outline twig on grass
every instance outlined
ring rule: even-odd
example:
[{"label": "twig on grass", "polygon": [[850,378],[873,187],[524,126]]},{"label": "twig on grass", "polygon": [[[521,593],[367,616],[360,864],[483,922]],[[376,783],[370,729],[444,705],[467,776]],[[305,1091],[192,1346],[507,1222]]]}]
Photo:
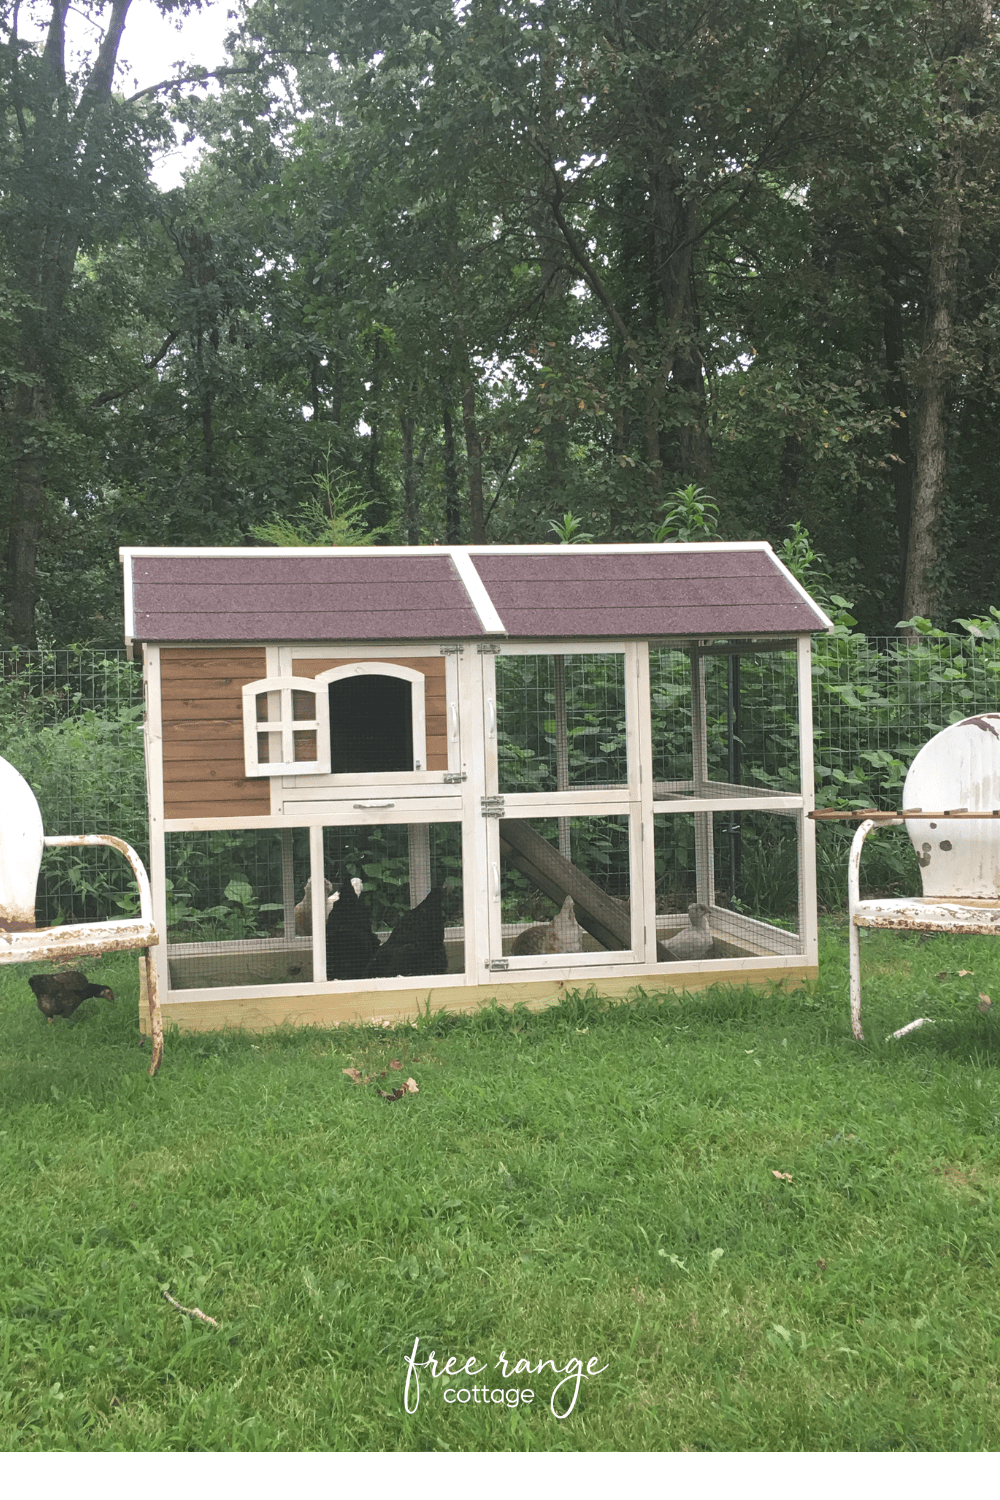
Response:
[{"label": "twig on grass", "polygon": [[164,1289],[161,1294],[175,1309],[190,1317],[196,1318],[217,1329],[221,1326],[217,1321],[197,1308],[184,1308],[169,1292]]}]

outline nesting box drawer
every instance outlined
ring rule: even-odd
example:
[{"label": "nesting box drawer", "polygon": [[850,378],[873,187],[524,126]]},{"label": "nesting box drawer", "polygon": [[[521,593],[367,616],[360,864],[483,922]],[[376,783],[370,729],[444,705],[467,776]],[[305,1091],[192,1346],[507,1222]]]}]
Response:
[{"label": "nesting box drawer", "polygon": [[361,797],[356,794],[349,797],[292,796],[285,794],[281,811],[284,815],[294,817],[327,817],[339,823],[371,823],[409,821],[417,814],[436,813],[459,819],[462,814],[462,798],[460,794],[421,795],[418,791],[398,796]]}]

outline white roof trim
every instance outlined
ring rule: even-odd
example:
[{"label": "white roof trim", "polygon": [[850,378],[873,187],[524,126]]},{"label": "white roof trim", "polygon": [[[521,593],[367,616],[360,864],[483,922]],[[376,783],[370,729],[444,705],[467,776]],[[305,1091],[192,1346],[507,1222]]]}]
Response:
[{"label": "white roof trim", "polygon": [[[119,557],[223,557],[244,558],[297,557],[418,556],[454,556],[459,553],[472,557],[494,555],[548,555],[563,550],[560,543],[559,544],[504,545],[363,547],[249,548],[227,547],[121,547]],[[737,552],[761,551],[774,552],[768,542],[757,540],[735,542],[667,543],[572,544],[572,553],[599,554],[685,553],[718,551]]]},{"label": "white roof trim", "polygon": [[817,613],[824,622],[825,633],[834,633],[837,628],[834,624],[799,581],[768,544],[766,544],[771,552],[775,564],[802,599],[806,603]]},{"label": "white roof trim", "polygon": [[506,629],[487,590],[474,565],[468,549],[455,547],[451,549],[451,558],[485,634],[507,634]]},{"label": "white roof trim", "polygon": [[124,638],[130,647],[135,635],[135,622],[132,554],[131,549],[122,548],[120,554],[124,571]]}]

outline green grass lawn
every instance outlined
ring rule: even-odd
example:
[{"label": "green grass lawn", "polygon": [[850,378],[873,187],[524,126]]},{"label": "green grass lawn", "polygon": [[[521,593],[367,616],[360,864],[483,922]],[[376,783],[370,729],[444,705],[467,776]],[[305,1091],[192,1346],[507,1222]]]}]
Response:
[{"label": "green grass lawn", "polygon": [[[5,1450],[995,1450],[1000,1444],[999,1020],[976,1010],[980,990],[1000,989],[1000,948],[985,939],[872,935],[864,941],[866,1044],[849,1034],[845,929],[828,927],[818,987],[790,994],[724,990],[611,1007],[580,997],[539,1016],[493,1010],[407,1029],[168,1036],[164,1067],[152,1082],[137,1044],[135,962],[119,958],[90,971],[118,991],[117,1002],[87,1001],[72,1022],[44,1023],[20,970],[0,970],[0,1339],[0,1446]],[[419,1338],[417,1358],[453,1359],[452,1375],[421,1366],[404,1411],[405,1361]],[[889,1044],[885,1033],[922,1013],[939,1023]],[[576,1386],[573,1361],[592,1362],[570,1415],[556,1419],[549,1398],[564,1411]],[[218,1320],[217,1330],[170,1307],[163,1291]],[[377,1096],[411,1075],[420,1090],[391,1103]],[[387,1077],[359,1087],[342,1074],[346,1066]],[[531,1404],[507,1404],[530,1387]]]}]

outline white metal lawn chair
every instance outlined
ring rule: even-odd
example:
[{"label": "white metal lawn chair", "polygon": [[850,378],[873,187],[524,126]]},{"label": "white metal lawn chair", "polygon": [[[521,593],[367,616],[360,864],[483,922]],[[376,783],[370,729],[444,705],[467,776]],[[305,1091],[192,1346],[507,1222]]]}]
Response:
[{"label": "white metal lawn chair", "polygon": [[[986,713],[964,719],[937,734],[917,753],[904,782],[902,815],[893,818],[867,819],[857,829],[851,848],[848,877],[851,1016],[854,1037],[864,1039],[861,1021],[860,927],[1000,935],[1000,713]],[[859,871],[863,843],[875,825],[904,823],[920,864],[923,898],[860,900]],[[893,1034],[898,1037],[926,1022],[921,1017]]]},{"label": "white metal lawn chair", "polygon": [[[153,921],[151,893],[147,872],[135,851],[124,841],[107,835],[45,836],[37,802],[29,785],[15,768],[0,757],[0,964],[30,962],[61,962],[113,952],[143,950],[145,985],[149,1008],[152,1045],[149,1077],[157,1071],[162,1057],[163,1039],[155,966],[150,949],[160,940]],[[129,862],[139,890],[140,915],[118,919],[37,930],[35,923],[35,897],[43,848],[59,846],[109,846],[118,850]]]}]

